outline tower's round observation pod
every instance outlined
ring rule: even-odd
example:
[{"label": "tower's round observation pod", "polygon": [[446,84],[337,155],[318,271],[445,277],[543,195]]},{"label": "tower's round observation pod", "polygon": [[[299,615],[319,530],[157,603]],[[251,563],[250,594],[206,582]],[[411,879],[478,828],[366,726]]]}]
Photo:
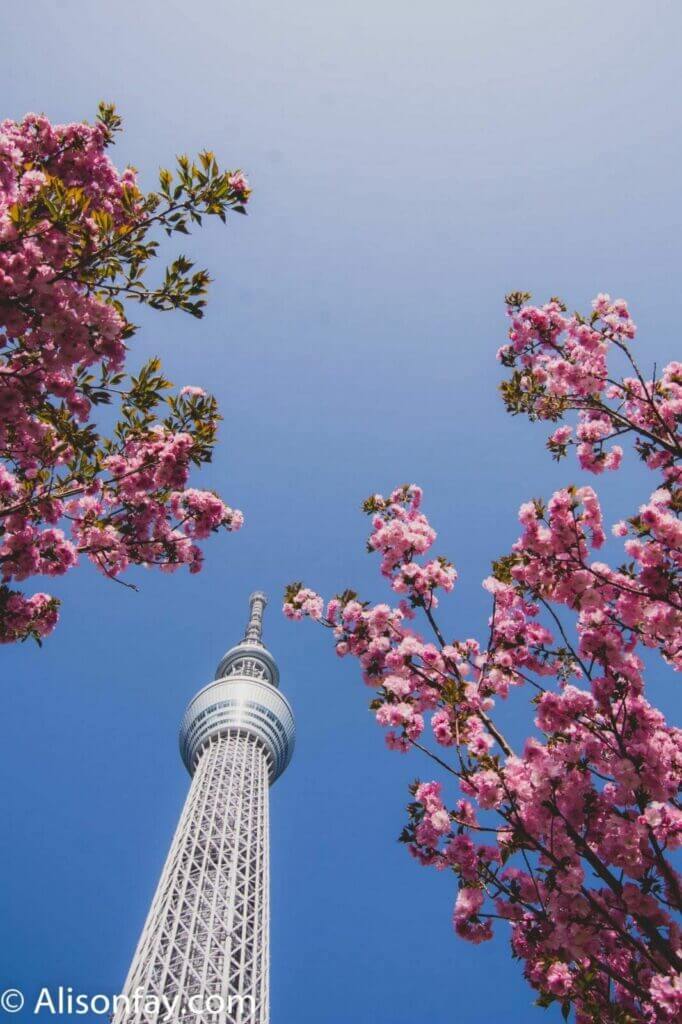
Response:
[{"label": "tower's round observation pod", "polygon": [[278,688],[279,674],[274,658],[262,643],[261,634],[263,609],[266,603],[265,595],[256,591],[250,598],[251,613],[244,640],[227,652],[218,665],[215,680],[199,691],[190,702],[183,717],[179,740],[182,759],[189,772],[193,775],[201,754],[216,736],[230,734],[247,734],[259,740],[268,754],[270,783],[274,782],[289,764],[293,753],[295,738],[295,726],[291,706]]}]

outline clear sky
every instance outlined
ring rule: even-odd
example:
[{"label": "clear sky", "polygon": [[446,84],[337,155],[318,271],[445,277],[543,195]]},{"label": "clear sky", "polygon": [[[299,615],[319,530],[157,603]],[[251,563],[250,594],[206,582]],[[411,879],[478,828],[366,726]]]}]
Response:
[{"label": "clear sky", "polygon": [[[299,578],[328,594],[353,584],[368,598],[383,598],[376,565],[363,551],[366,522],[357,510],[362,497],[408,480],[421,483],[439,536],[438,550],[456,560],[462,582],[443,610],[450,634],[484,636],[487,607],[479,582],[515,538],[518,504],[581,477],[573,464],[553,464],[543,449],[545,430],[507,417],[497,396],[495,350],[505,337],[503,294],[518,287],[583,308],[600,289],[628,298],[640,327],[638,345],[645,365],[678,355],[680,221],[679,3],[670,2],[522,0],[518,3],[390,0],[196,2],[36,0],[2,5],[3,63],[2,116],[41,110],[56,121],[93,118],[100,97],[117,102],[127,126],[115,159],[136,164],[147,188],[176,152],[213,148],[225,165],[245,167],[255,188],[250,217],[211,226],[184,246],[215,275],[207,317],[199,324],[180,314],[147,316],[135,343],[132,366],[158,351],[176,383],[203,385],[217,393],[225,419],[215,461],[196,481],[216,488],[248,517],[242,534],[212,539],[201,576],[138,574],[139,594],[107,582],[87,566],[51,588],[65,600],[59,629],[42,649],[27,645],[1,651],[3,712],[0,934],[2,986],[72,985],[81,992],[119,991],[188,786],[175,739],[184,706],[243,630],[250,590],[263,587],[272,596],[265,632],[297,716],[298,744],[292,765],[272,791],[272,1016],[275,1024],[522,1024],[541,1017],[501,934],[492,945],[472,947],[455,938],[450,924],[455,877],[420,869],[395,840],[403,824],[407,782],[430,766],[386,751],[353,664],[337,661],[322,630],[284,622],[278,607],[285,582]],[[598,483],[612,520],[630,512],[649,493],[640,473]],[[519,698],[513,726],[521,736],[527,709]]]}]

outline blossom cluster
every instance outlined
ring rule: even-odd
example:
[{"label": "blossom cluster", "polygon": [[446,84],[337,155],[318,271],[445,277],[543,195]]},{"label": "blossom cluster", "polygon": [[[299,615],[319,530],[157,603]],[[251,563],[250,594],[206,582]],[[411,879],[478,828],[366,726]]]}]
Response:
[{"label": "blossom cluster", "polygon": [[[212,159],[204,159],[203,171],[180,161],[180,184],[171,196],[167,172],[162,172],[163,194],[143,195],[132,168],[119,172],[105,151],[119,122],[112,108],[103,107],[97,124],[52,125],[45,117],[29,114],[21,121],[0,123],[0,594],[0,643],[47,635],[56,625],[58,601],[44,594],[25,595],[14,586],[37,575],[58,576],[75,567],[82,552],[107,576],[117,576],[131,564],[200,568],[201,554],[196,542],[218,528],[238,529],[243,519],[213,494],[186,487],[190,465],[208,461],[218,418],[215,401],[200,388],[188,387],[166,402],[168,415],[157,421],[156,410],[169,383],[160,376],[155,359],[126,388],[123,371],[129,339],[134,331],[118,298],[130,296],[159,309],[177,307],[199,316],[207,274],[190,275],[191,264],[182,257],[172,265],[162,289],[150,290],[141,282],[145,264],[156,252],[156,243],[145,238],[155,222],[170,232],[184,229],[184,219],[202,205],[223,216],[226,204],[238,209],[248,198],[248,184],[241,172],[221,177]],[[97,434],[92,407],[122,394],[122,417],[111,440]]]},{"label": "blossom cluster", "polygon": [[457,575],[453,565],[442,558],[434,559],[421,566],[412,556],[425,553],[432,545],[436,536],[426,517],[420,510],[422,494],[421,489],[413,485],[400,487],[386,500],[380,495],[374,495],[364,503],[364,510],[373,516],[373,529],[368,541],[369,548],[382,553],[381,572],[390,582],[393,590],[400,594],[418,595],[419,601],[428,600],[430,606],[437,606],[436,590],[452,591]]},{"label": "blossom cluster", "polygon": [[[509,340],[497,353],[501,363],[513,370],[512,377],[501,386],[507,409],[513,413],[524,412],[533,419],[556,421],[563,418],[570,409],[579,411],[576,429],[567,424],[558,427],[549,438],[548,447],[558,459],[565,455],[569,446],[575,446],[581,468],[594,473],[620,468],[624,449],[613,440],[634,434],[638,451],[650,468],[672,469],[682,450],[682,363],[668,363],[658,378],[646,379],[638,367],[630,348],[637,331],[626,302],[601,293],[594,299],[590,316],[567,315],[565,306],[556,298],[540,307],[527,304],[527,293],[513,293],[507,297],[510,321]],[[627,366],[620,378],[609,366],[609,358],[614,352],[621,355]]]}]

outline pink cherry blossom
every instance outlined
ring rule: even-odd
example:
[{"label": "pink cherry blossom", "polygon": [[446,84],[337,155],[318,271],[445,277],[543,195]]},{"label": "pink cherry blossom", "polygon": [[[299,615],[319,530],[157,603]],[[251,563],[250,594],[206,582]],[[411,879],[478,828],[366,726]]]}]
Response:
[{"label": "pink cherry blossom", "polygon": [[[403,753],[419,748],[446,769],[455,794],[438,781],[415,783],[403,840],[418,863],[455,874],[460,884],[452,920],[459,937],[478,944],[492,938],[495,917],[509,922],[512,949],[544,1005],[555,999],[575,1008],[577,1021],[627,1021],[656,1024],[678,1019],[681,929],[672,912],[681,908],[680,879],[668,854],[682,843],[682,813],[676,801],[682,770],[682,736],[645,697],[644,662],[636,647],[656,648],[676,667],[680,667],[678,595],[671,568],[681,545],[671,489],[658,489],[630,523],[638,544],[626,539],[630,556],[642,567],[627,574],[593,557],[605,540],[600,504],[592,487],[569,487],[555,493],[548,502],[530,501],[520,509],[521,536],[484,584],[493,602],[486,641],[447,639],[433,615],[436,589],[449,590],[452,576],[432,577],[433,587],[421,585],[435,534],[421,506],[422,492],[413,486],[369,498],[364,508],[372,517],[369,548],[381,556],[380,572],[404,598],[401,606],[365,603],[348,590],[325,604],[317,593],[296,583],[287,589],[284,613],[293,618],[312,617],[330,630],[338,653],[358,659],[364,682],[374,689],[373,710],[390,749]],[[495,703],[531,686],[534,697],[534,731],[517,752],[499,727]],[[414,611],[421,611],[435,643],[413,628]],[[561,615],[573,616],[575,640]],[[442,752],[434,754],[425,736],[431,736]]]},{"label": "pink cherry blossom", "polygon": [[[228,206],[242,211],[250,191],[243,173],[221,175],[212,156],[204,153],[200,168],[180,160],[180,184],[171,192],[171,172],[161,172],[161,193],[142,194],[132,168],[119,172],[106,151],[120,125],[113,109],[103,105],[97,123],[54,125],[38,114],[0,123],[0,581],[0,643],[47,636],[58,620],[58,601],[40,592],[28,597],[15,587],[35,576],[60,576],[72,569],[84,554],[108,577],[117,577],[132,565],[200,569],[203,556],[196,542],[221,529],[238,530],[244,518],[213,493],[188,486],[191,466],[209,461],[219,417],[214,399],[198,386],[185,386],[176,396],[164,397],[171,384],[163,378],[158,360],[152,360],[131,380],[124,375],[129,339],[135,331],[119,299],[130,296],[157,309],[180,308],[199,317],[208,278],[182,256],[171,265],[159,290],[142,285],[142,272],[156,245],[147,236],[152,227],[186,231],[185,219],[200,212],[223,215]],[[94,409],[121,395],[121,416],[110,439],[99,435]]]}]

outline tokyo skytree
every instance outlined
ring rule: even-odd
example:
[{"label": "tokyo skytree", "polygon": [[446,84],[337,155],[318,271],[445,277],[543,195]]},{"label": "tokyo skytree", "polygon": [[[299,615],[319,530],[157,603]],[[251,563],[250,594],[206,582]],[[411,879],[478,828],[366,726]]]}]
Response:
[{"label": "tokyo skytree", "polygon": [[180,754],[193,780],[114,1016],[114,1024],[155,1024],[162,1019],[178,1024],[266,1024],[269,1020],[269,786],[284,772],[293,754],[295,731],[292,709],[279,689],[279,672],[274,659],[262,642],[262,618],[267,599],[261,591],[250,597],[250,616],[244,639],[222,657],[212,682],[199,691],[189,703],[180,727]]}]

